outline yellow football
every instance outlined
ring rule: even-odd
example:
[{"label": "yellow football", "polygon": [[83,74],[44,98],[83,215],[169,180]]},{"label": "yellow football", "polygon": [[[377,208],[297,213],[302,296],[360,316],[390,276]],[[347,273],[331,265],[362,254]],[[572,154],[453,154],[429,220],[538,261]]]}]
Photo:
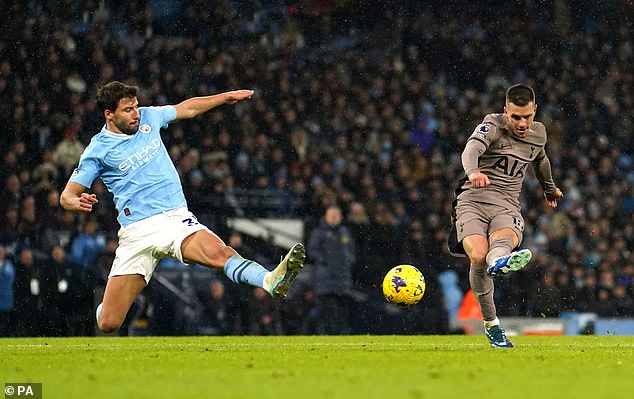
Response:
[{"label": "yellow football", "polygon": [[418,303],[422,298],[425,292],[426,284],[423,274],[415,267],[411,265],[399,265],[394,267],[385,275],[382,286],[383,293],[387,301],[397,305],[406,307]]}]

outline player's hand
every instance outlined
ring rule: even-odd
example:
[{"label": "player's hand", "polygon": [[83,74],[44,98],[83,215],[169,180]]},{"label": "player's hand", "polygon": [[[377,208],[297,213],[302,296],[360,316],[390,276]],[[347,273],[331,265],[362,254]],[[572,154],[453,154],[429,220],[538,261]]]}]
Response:
[{"label": "player's hand", "polygon": [[226,97],[225,103],[228,104],[234,104],[238,102],[239,101],[250,98],[253,96],[254,92],[253,90],[237,90],[235,91],[230,91],[225,93]]},{"label": "player's hand", "polygon": [[482,173],[478,171],[479,172],[473,172],[468,176],[469,180],[474,188],[482,188],[486,187],[490,185],[490,181],[488,177]]},{"label": "player's hand", "polygon": [[99,203],[95,194],[82,193],[80,197],[78,199],[78,211],[87,212],[91,212],[94,204]]},{"label": "player's hand", "polygon": [[558,204],[558,200],[564,197],[564,195],[562,191],[558,188],[553,192],[548,194],[544,194],[546,204],[552,208],[556,208]]}]

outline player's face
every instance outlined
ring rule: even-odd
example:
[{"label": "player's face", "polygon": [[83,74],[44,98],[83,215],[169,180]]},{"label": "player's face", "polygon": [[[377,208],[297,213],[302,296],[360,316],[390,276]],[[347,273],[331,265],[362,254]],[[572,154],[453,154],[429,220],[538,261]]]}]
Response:
[{"label": "player's face", "polygon": [[135,134],[139,127],[140,115],[138,111],[138,101],[136,97],[130,98],[122,98],[119,102],[115,111],[108,110],[104,111],[108,129],[114,132],[130,135]]},{"label": "player's face", "polygon": [[508,103],[504,110],[507,126],[512,133],[516,136],[522,138],[526,137],[533,122],[536,111],[536,105],[532,102],[531,102],[523,106],[519,106],[513,103]]}]

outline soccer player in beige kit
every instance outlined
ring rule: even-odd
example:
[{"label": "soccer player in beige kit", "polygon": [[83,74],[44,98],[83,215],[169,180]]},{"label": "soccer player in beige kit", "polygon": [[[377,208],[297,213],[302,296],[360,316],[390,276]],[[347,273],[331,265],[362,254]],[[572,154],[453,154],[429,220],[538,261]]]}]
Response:
[{"label": "soccer player in beige kit", "polygon": [[512,252],[518,248],[523,238],[524,222],[520,210],[519,197],[528,164],[532,164],[537,178],[543,190],[546,204],[554,208],[563,194],[553,181],[550,162],[545,151],[547,136],[544,125],[534,120],[536,110],[535,95],[531,87],[523,84],[516,84],[507,89],[504,113],[488,114],[469,137],[462,155],[462,162],[465,173],[459,184],[453,204],[452,227],[448,241],[450,253],[455,256],[468,256],[470,261],[469,282],[482,311],[486,335],[493,348],[512,348],[513,344],[507,337],[497,318],[493,295],[494,289],[493,279],[505,273],[520,270],[528,264],[532,256],[529,248]]}]

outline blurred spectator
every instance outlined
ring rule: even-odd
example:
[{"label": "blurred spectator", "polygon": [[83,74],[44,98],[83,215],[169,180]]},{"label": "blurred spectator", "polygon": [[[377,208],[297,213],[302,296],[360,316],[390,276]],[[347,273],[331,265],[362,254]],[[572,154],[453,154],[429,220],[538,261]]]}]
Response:
[{"label": "blurred spectator", "polygon": [[104,235],[98,231],[98,226],[96,222],[89,219],[84,223],[83,230],[73,240],[70,247],[71,249],[69,256],[70,261],[77,266],[82,268],[90,273],[94,273],[96,266],[96,260],[101,250],[104,249],[106,243]]},{"label": "blurred spectator", "polygon": [[634,317],[634,299],[628,292],[625,286],[621,284],[618,284],[613,288],[612,293],[614,305],[614,315],[617,317]]},{"label": "blurred spectator", "polygon": [[[114,237],[106,237],[104,246],[97,255],[95,261],[95,266],[94,277],[97,283],[104,286],[115,258],[115,253],[118,246],[118,240]],[[84,273],[88,279],[90,274],[91,273]]]},{"label": "blurred spectator", "polygon": [[367,246],[368,238],[370,235],[370,220],[365,209],[364,205],[359,202],[352,202],[349,206],[348,212],[346,220],[346,224],[350,230],[355,244],[355,263],[353,266],[353,281],[358,281],[362,277],[354,274],[361,271],[360,263],[364,262]]},{"label": "blurred spectator", "polygon": [[348,228],[342,224],[343,216],[341,210],[338,206],[329,206],[326,211],[317,228],[312,231],[309,236],[307,251],[314,267],[313,278],[313,286],[316,296],[317,334],[336,335],[350,334],[350,316],[353,284],[352,277],[352,268],[356,261],[355,242]]},{"label": "blurred spectator", "polygon": [[[251,293],[252,287],[245,285],[238,285],[232,284],[225,287],[227,294],[230,299],[230,307],[229,309],[231,325],[228,333],[239,335],[246,334],[249,326]],[[227,244],[243,256],[249,259],[253,259],[262,264],[266,264],[271,263],[269,259],[263,256],[262,252],[244,243],[242,233],[235,231],[231,231]]]},{"label": "blurred spectator", "polygon": [[69,176],[73,169],[77,166],[80,157],[85,147],[78,139],[78,135],[81,128],[80,122],[74,121],[64,130],[63,139],[56,147],[53,154],[53,161],[62,171],[64,176]]},{"label": "blurred spectator", "polygon": [[20,187],[19,177],[15,174],[7,176],[3,190],[0,194],[0,202],[6,206],[19,205],[24,197],[24,193]]},{"label": "blurred spectator", "polygon": [[[580,287],[578,291],[578,297],[576,310],[583,312],[592,312],[595,310],[595,306],[598,302],[598,290],[597,281],[595,276],[593,272],[586,272],[581,283]],[[609,294],[609,291],[606,292]]]},{"label": "blurred spectator", "polygon": [[229,324],[230,316],[229,312],[230,310],[228,300],[226,296],[224,284],[220,280],[214,279],[209,283],[209,293],[204,302],[204,310],[200,317],[200,333],[204,335],[227,335],[231,329]]},{"label": "blurred spectator", "polygon": [[0,245],[5,245],[10,252],[14,253],[19,240],[19,225],[20,221],[19,214],[19,209],[18,205],[10,205],[5,207],[4,217],[0,226]]},{"label": "blurred spectator", "polygon": [[0,337],[6,337],[10,335],[12,331],[11,321],[11,317],[14,307],[14,297],[13,288],[16,272],[12,261],[6,257],[5,248],[0,244]]},{"label": "blurred spectator", "polygon": [[[82,295],[83,285],[81,270],[71,264],[66,258],[66,254],[62,246],[57,245],[52,248],[49,263],[47,267],[49,277],[52,281],[50,291],[50,295],[53,300],[49,304],[50,307],[54,307],[59,313],[60,319],[55,327],[58,331],[58,334],[73,336],[81,336],[92,335],[92,325],[93,308],[92,304],[86,296]],[[90,304],[89,305],[90,324],[86,325],[85,315],[86,303]]]},{"label": "blurred spectator", "polygon": [[58,193],[51,193],[49,200],[54,196],[56,200],[55,204],[46,203],[49,204],[44,207],[44,213],[48,218],[42,220],[43,224],[39,237],[39,248],[43,251],[49,251],[54,245],[59,245],[65,248],[69,248],[77,233],[77,215],[63,210],[59,204]]},{"label": "blurred spectator", "polygon": [[33,192],[39,204],[42,202],[42,198],[52,191],[57,191],[57,186],[59,175],[57,167],[53,162],[53,154],[50,150],[46,150],[43,154],[42,162],[33,170],[33,181],[34,183]]},{"label": "blurred spectator", "polygon": [[616,316],[616,310],[613,298],[609,289],[604,287],[599,287],[596,292],[597,299],[593,302],[591,306],[590,311],[597,314],[600,317],[604,317],[604,318]]},{"label": "blurred spectator", "polygon": [[20,217],[20,221],[18,227],[18,231],[20,243],[31,248],[37,248],[38,241],[40,236],[41,228],[41,220],[38,216],[37,211],[37,207],[35,199],[32,195],[28,195],[22,202]]},{"label": "blurred spectator", "polygon": [[278,335],[282,333],[278,302],[262,289],[258,288],[253,288],[250,303],[250,319],[248,332],[252,335]]},{"label": "blurred spectator", "polygon": [[15,336],[40,336],[42,332],[40,323],[43,304],[44,282],[40,275],[45,266],[35,259],[35,255],[31,249],[23,248],[19,254],[16,269],[14,288],[14,307],[15,311],[14,326]]},{"label": "blurred spectator", "polygon": [[576,297],[578,296],[576,288],[571,281],[571,277],[568,271],[560,270],[556,272],[556,285],[560,293],[561,297],[558,302],[561,306],[561,311],[574,311],[576,307],[575,305],[578,298]]},{"label": "blurred spectator", "polygon": [[529,299],[529,315],[535,317],[559,317],[562,306],[561,302],[562,296],[559,287],[556,283],[555,277],[552,272],[546,271],[542,277],[540,282],[535,284],[531,291],[531,295]]},{"label": "blurred spectator", "polygon": [[298,284],[297,295],[290,296],[284,301],[282,311],[282,321],[283,330],[286,334],[293,335],[312,335],[317,334],[317,317],[316,296],[311,283],[305,283],[301,285]]},{"label": "blurred spectator", "polygon": [[70,333],[70,315],[75,305],[76,298],[71,297],[69,290],[74,288],[74,284],[73,277],[74,273],[71,265],[64,262],[64,253],[62,247],[56,246],[51,249],[50,257],[47,263],[43,263],[40,269],[39,277],[41,293],[41,333],[46,336],[68,336]]},{"label": "blurred spectator", "polygon": [[459,278],[458,274],[453,270],[449,270],[442,273],[438,276],[438,280],[442,293],[444,299],[443,304],[450,321],[455,322],[457,319],[457,313],[465,293],[458,287]]}]

